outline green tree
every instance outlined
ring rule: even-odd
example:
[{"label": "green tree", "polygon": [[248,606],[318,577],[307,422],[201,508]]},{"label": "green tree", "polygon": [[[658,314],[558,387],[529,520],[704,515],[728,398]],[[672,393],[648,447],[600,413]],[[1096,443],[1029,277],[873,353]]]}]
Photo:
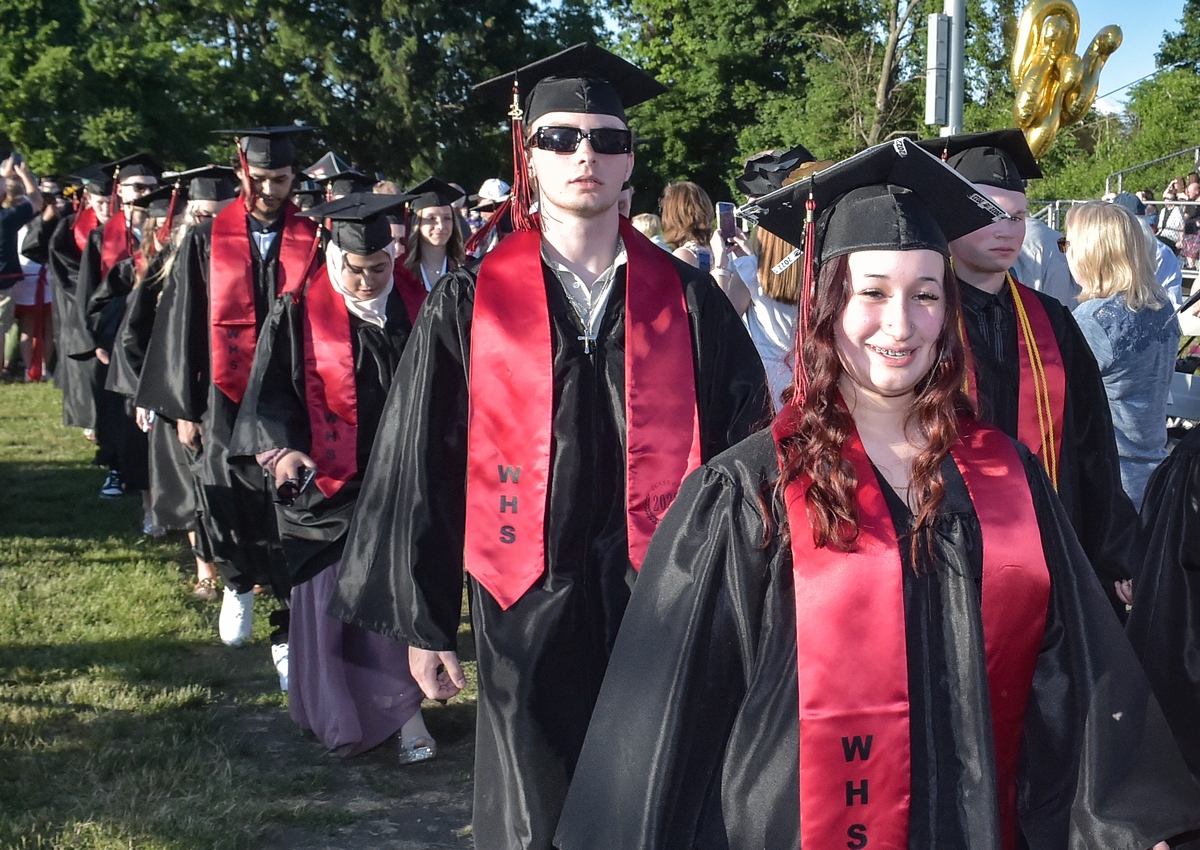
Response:
[{"label": "green tree", "polygon": [[1200,0],[1186,0],[1180,22],[1181,30],[1175,33],[1166,33],[1156,57],[1158,68],[1189,68],[1196,72],[1200,72]]}]

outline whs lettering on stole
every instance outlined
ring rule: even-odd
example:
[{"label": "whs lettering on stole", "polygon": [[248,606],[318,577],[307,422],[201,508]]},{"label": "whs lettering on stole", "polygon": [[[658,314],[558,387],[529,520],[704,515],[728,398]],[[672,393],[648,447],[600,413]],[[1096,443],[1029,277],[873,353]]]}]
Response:
[{"label": "whs lettering on stole", "polygon": [[499,498],[499,518],[500,522],[499,537],[501,543],[512,544],[517,540],[516,526],[505,521],[514,521],[519,508],[517,491],[521,473],[521,467],[497,465],[498,476],[500,485],[509,485],[512,489],[510,493],[500,493]]},{"label": "whs lettering on stole", "polygon": [[[846,829],[847,842],[845,846],[851,850],[863,850],[869,846],[870,841],[869,828],[870,812],[869,779],[864,775],[857,781],[850,779],[845,779],[845,804],[848,825]],[[842,754],[848,766],[860,761],[863,774],[868,774],[868,767],[866,763],[870,759],[874,736],[869,734],[864,736],[841,737]]]}]

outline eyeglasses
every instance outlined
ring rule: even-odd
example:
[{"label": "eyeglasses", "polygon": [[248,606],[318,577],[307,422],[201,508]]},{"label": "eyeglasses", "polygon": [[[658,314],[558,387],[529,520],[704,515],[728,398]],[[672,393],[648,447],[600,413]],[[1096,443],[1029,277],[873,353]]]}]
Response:
[{"label": "eyeglasses", "polygon": [[1060,252],[1065,253],[1067,250],[1070,244],[1069,240],[1065,237],[1062,237],[1057,240],[1057,244]]},{"label": "eyeglasses", "polygon": [[632,132],[626,129],[598,128],[586,131],[576,127],[556,126],[546,126],[538,128],[530,142],[532,146],[556,153],[571,153],[576,151],[583,139],[587,138],[594,152],[600,154],[626,154],[632,151]]}]

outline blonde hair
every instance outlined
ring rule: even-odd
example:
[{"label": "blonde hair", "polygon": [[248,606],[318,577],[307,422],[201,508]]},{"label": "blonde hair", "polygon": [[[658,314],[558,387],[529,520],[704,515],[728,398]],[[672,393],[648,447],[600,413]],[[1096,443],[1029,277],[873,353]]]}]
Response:
[{"label": "blonde hair", "polygon": [[644,213],[633,216],[630,223],[644,235],[650,238],[660,235],[662,231],[662,226],[661,219],[656,215],[648,213]]},{"label": "blonde hair", "polygon": [[1077,283],[1081,286],[1080,301],[1123,295],[1128,308],[1135,312],[1145,309],[1158,310],[1168,302],[1158,282],[1143,233],[1132,213],[1115,204],[1099,201],[1093,201],[1069,209],[1066,220],[1072,264],[1077,273]]},{"label": "blonde hair", "polygon": [[757,275],[759,283],[765,295],[777,301],[793,305],[798,304],[804,263],[797,259],[777,275],[772,269],[796,250],[793,245],[760,227],[755,230],[755,248],[758,261]]},{"label": "blonde hair", "polygon": [[713,203],[704,190],[695,183],[685,181],[666,185],[660,203],[664,239],[674,250],[689,242],[707,244],[711,238],[715,213]]}]

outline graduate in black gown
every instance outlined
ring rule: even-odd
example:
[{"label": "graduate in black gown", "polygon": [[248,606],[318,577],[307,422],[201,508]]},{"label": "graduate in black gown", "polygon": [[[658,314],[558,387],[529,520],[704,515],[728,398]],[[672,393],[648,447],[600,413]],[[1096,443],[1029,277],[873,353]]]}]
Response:
[{"label": "graduate in black gown", "polygon": [[741,850],[849,847],[1063,850],[1086,847],[1149,848],[1200,824],[1200,787],[1188,776],[1144,677],[1040,463],[1022,445],[975,419],[964,387],[965,357],[947,241],[1003,215],[950,169],[905,139],[874,148],[743,208],[743,214],[796,245],[801,239],[806,202],[813,197],[818,221],[804,241],[820,270],[801,297],[797,376],[774,425],[724,453],[690,476],[655,536],[624,620],[556,835],[558,848],[695,848]]},{"label": "graduate in black gown", "polygon": [[[259,332],[277,296],[301,286],[316,256],[316,227],[300,217],[288,198],[296,172],[296,152],[291,138],[301,127],[288,127],[227,131],[237,136],[242,203],[230,204],[212,219],[194,226],[181,246],[170,278],[164,289],[139,385],[137,404],[174,420],[181,440],[196,452],[201,485],[201,512],[226,589],[218,625],[222,640],[235,646],[250,636],[254,586],[270,586],[278,598],[286,600],[291,587],[279,542],[270,484],[255,463],[230,464],[227,448],[249,375]],[[276,616],[275,646],[284,647],[285,615]]]},{"label": "graduate in black gown", "polygon": [[[95,360],[92,388],[96,413],[95,436],[99,448],[98,463],[110,467],[110,474],[101,489],[101,497],[111,498],[121,496],[127,490],[140,490],[145,482],[144,452],[128,453],[130,437],[124,399],[106,388],[110,354],[97,338],[97,332],[115,332],[115,323],[98,330],[96,323],[99,314],[92,311],[92,297],[118,265],[136,256],[141,241],[145,210],[134,206],[133,201],[154,189],[162,166],[146,153],[138,153],[101,166],[100,171],[113,178],[115,207],[108,221],[91,233],[81,256],[74,300],[75,313],[65,317],[64,356],[85,362]],[[126,263],[120,273],[131,286],[133,278],[133,268]]]},{"label": "graduate in black gown", "polygon": [[1192,429],[1150,477],[1143,500],[1137,546],[1139,570],[1136,576],[1134,603],[1127,625],[1128,637],[1138,655],[1194,775],[1200,778],[1200,663],[1196,660],[1200,647],[1200,429]]},{"label": "graduate in black gown", "polygon": [[[537,182],[541,233],[529,221],[530,187],[518,185],[512,210],[519,227],[482,260],[440,279],[424,304],[396,375],[354,517],[331,614],[409,643],[412,672],[429,697],[448,698],[465,683],[456,654],[465,570],[479,665],[473,840],[477,848],[548,848],[605,668],[649,536],[687,470],[750,433],[768,411],[765,375],[745,328],[711,278],[663,253],[618,215],[617,196],[633,165],[632,142],[623,109],[663,90],[635,67],[591,45],[582,45],[517,72],[527,98],[516,126]],[[506,104],[512,97],[513,74],[490,85]]]},{"label": "graduate in black gown", "polygon": [[[330,617],[327,613],[350,523],[393,377],[412,328],[403,298],[394,285],[395,250],[387,214],[403,206],[409,195],[350,194],[305,212],[316,219],[332,222],[325,260],[296,298],[279,298],[271,319],[271,337],[261,343],[231,446],[231,453],[254,455],[273,474],[282,504],[277,505],[281,537],[293,583],[289,637],[289,711],[294,721],[338,755],[349,756],[371,749],[400,731],[400,754],[403,764],[433,758],[436,747],[419,714],[423,695],[409,671],[406,644]],[[308,473],[314,478],[301,492],[287,492],[298,489]]]},{"label": "graduate in black gown", "polygon": [[82,206],[75,212],[62,219],[51,236],[48,261],[52,286],[52,310],[54,317],[54,340],[57,357],[54,380],[63,394],[63,423],[68,427],[95,429],[96,417],[93,385],[98,360],[81,361],[65,356],[65,348],[76,346],[78,329],[73,320],[78,313],[75,296],[81,259],[92,232],[108,221],[111,208],[112,177],[100,171],[100,165],[94,165],[80,171],[77,177],[81,184]]},{"label": "graduate in black gown", "polygon": [[[973,379],[982,418],[1025,444],[1044,464],[1085,552],[1118,610],[1131,600],[1129,583],[1136,510],[1121,486],[1119,463],[1111,414],[1097,362],[1068,308],[1050,296],[1024,286],[1009,273],[1020,252],[1028,209],[1024,180],[1043,176],[1021,132],[1016,129],[927,140],[918,144],[941,157],[1009,213],[1009,217],[951,244],[955,270],[963,291],[964,321],[974,368]],[[1046,370],[1046,386],[1040,382],[1038,363]],[[1043,404],[1048,415],[1039,418],[1038,410]]]}]

